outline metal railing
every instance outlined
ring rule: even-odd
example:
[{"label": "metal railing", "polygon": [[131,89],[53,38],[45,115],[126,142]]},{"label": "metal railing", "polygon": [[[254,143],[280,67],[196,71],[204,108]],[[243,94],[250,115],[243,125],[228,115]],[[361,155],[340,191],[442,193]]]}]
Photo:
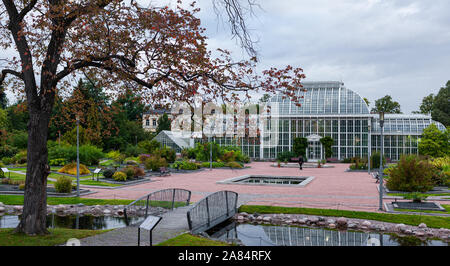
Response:
[{"label": "metal railing", "polygon": [[237,205],[238,195],[236,192],[228,191],[219,191],[209,195],[202,199],[198,202],[187,212],[187,216],[189,228],[191,232],[195,234],[200,232],[205,231],[226,220],[234,216],[237,211]]},{"label": "metal railing", "polygon": [[138,199],[127,205],[124,209],[124,215],[126,224],[128,227],[129,223],[128,214],[133,213],[139,215],[144,215],[146,218],[149,214],[149,208],[154,207],[159,207],[167,209],[172,209],[183,206],[188,206],[190,203],[191,191],[183,189],[172,188],[170,189],[166,189],[153,192]]}]

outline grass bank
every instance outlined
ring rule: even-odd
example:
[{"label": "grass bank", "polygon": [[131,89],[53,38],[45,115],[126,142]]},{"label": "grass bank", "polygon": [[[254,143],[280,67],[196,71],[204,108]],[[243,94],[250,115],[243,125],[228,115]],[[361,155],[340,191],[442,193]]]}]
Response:
[{"label": "grass bank", "polygon": [[[114,199],[100,199],[76,198],[78,197],[69,198],[47,197],[47,204],[51,205],[66,204],[77,204],[81,203],[85,205],[126,205],[132,202],[134,200]],[[0,195],[0,201],[7,205],[23,205],[24,197],[21,195]]]},{"label": "grass bank", "polygon": [[13,229],[0,229],[0,246],[52,246],[65,244],[69,239],[74,238],[80,239],[109,231],[110,230],[90,230],[68,229],[62,229],[58,228],[56,229],[49,229],[50,234],[41,236],[30,236],[23,234],[17,234],[13,233]]},{"label": "grass bank", "polygon": [[394,223],[400,223],[417,226],[421,223],[425,223],[428,227],[437,228],[446,228],[450,229],[450,217],[423,216],[419,215],[397,214],[366,212],[341,210],[306,208],[284,207],[271,206],[249,205],[243,205],[239,208],[239,212],[266,214],[277,214],[281,213],[286,214],[301,214],[322,216],[345,217],[350,218],[372,220]]},{"label": "grass bank", "polygon": [[186,233],[160,243],[156,246],[230,246],[230,245],[224,242],[211,240],[209,239],[197,236],[194,236],[190,234]]}]

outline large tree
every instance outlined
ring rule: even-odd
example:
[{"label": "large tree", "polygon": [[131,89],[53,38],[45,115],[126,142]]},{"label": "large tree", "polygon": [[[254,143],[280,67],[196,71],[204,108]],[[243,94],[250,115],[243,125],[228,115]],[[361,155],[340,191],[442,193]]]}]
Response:
[{"label": "large tree", "polygon": [[392,98],[389,94],[375,101],[375,106],[376,107],[372,108],[371,112],[376,113],[384,112],[385,113],[397,114],[401,114],[400,105],[398,102],[392,100]]},{"label": "large tree", "polygon": [[434,94],[430,94],[422,99],[422,102],[419,108],[420,111],[415,111],[412,113],[423,114],[430,114],[432,111],[435,98]]},{"label": "large tree", "polygon": [[441,88],[439,92],[435,97],[433,103],[431,114],[433,120],[438,121],[445,125],[446,127],[450,126],[450,79],[446,84],[446,86]]},{"label": "large tree", "polygon": [[[223,50],[220,58],[211,58],[211,53],[207,50],[204,29],[200,27],[200,20],[193,15],[198,11],[193,4],[191,9],[160,7],[142,7],[135,1],[103,0],[2,0],[0,7],[0,48],[16,50],[16,57],[1,58],[3,63],[0,70],[0,84],[13,89],[24,96],[29,117],[28,128],[27,168],[22,219],[15,231],[30,234],[46,234],[47,195],[46,189],[49,172],[47,142],[49,124],[56,96],[72,87],[75,78],[80,75],[95,76],[106,90],[115,93],[128,84],[134,84],[135,91],[153,102],[174,101],[185,101],[200,93],[206,100],[218,98],[226,100],[238,99],[236,91],[246,92],[259,88],[271,92],[282,91],[295,100],[294,92],[300,85],[300,81],[304,76],[301,69],[288,66],[281,70],[273,68],[263,72],[265,78],[256,78],[254,67],[257,60],[233,62],[228,52]],[[229,15],[231,23],[239,29],[233,33],[240,34],[242,11],[240,0],[214,0],[215,4],[220,2]],[[245,30],[242,43],[246,46]]]}]

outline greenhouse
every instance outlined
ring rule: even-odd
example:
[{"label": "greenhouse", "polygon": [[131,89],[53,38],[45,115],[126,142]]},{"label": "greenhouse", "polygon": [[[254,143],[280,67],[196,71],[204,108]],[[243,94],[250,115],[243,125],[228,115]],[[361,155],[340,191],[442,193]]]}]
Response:
[{"label": "greenhouse", "polygon": [[[240,146],[245,154],[254,159],[275,159],[279,153],[292,150],[294,139],[300,137],[308,139],[308,147],[306,153],[308,161],[315,161],[324,159],[324,150],[320,141],[322,137],[328,136],[333,139],[332,152],[332,157],[338,160],[354,157],[367,157],[370,145],[372,153],[381,150],[381,133],[378,114],[371,114],[366,103],[360,95],[353,91],[346,88],[342,82],[332,82],[303,82],[303,89],[298,91],[299,102],[294,102],[280,94],[272,97],[267,104],[271,107],[271,117],[269,122],[263,123],[258,118],[259,137],[251,138],[233,136],[213,138],[213,140],[221,145],[233,145]],[[424,129],[434,122],[441,131],[446,129],[441,123],[433,121],[430,116],[417,114],[411,115],[386,114],[383,130],[384,144],[384,153],[391,161],[398,161],[401,154],[418,154],[418,141]],[[191,144],[195,142],[208,141],[207,137],[188,142],[182,141]]]}]

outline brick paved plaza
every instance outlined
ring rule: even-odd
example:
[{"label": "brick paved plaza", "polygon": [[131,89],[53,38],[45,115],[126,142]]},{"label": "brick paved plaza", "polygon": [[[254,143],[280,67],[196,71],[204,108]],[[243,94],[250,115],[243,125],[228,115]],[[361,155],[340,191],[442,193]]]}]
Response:
[{"label": "brick paved plaza", "polygon": [[[368,211],[378,211],[378,190],[374,179],[365,172],[344,172],[350,164],[332,164],[333,168],[305,168],[301,171],[297,168],[282,168],[272,167],[270,162],[254,162],[250,164],[251,168],[235,170],[227,169],[208,169],[194,173],[178,174],[162,177],[152,177],[152,182],[115,189],[89,189],[98,192],[84,197],[89,198],[136,199],[153,191],[168,188],[182,188],[193,191],[192,202],[198,201],[207,194],[221,190],[230,190],[239,193],[240,204],[261,205],[338,209]],[[311,176],[316,177],[305,187],[256,186],[232,184],[217,184],[216,182],[231,178],[249,174],[254,175],[300,176]]]}]

